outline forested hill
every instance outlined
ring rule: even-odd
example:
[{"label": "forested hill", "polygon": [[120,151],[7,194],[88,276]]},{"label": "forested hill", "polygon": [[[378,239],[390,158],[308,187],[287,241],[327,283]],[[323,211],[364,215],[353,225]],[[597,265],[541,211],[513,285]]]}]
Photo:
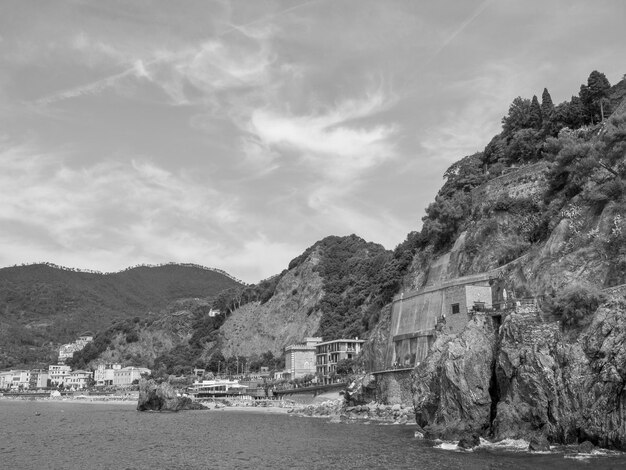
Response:
[{"label": "forested hill", "polygon": [[106,328],[116,321],[136,317],[145,317],[177,299],[213,297],[223,290],[241,286],[240,282],[223,272],[194,265],[169,264],[158,266],[139,266],[115,273],[104,273],[77,271],[48,264],[34,264],[0,269],[0,368],[49,362],[58,344],[73,341],[77,335],[87,330],[95,332]]}]

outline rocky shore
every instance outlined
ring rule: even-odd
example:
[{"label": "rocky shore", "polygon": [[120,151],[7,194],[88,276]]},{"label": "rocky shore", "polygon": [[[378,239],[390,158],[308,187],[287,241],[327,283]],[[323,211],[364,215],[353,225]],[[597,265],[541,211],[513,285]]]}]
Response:
[{"label": "rocky shore", "polygon": [[598,309],[588,323],[575,330],[564,330],[559,322],[543,319],[538,312],[516,312],[508,316],[498,329],[485,318],[475,317],[460,335],[440,335],[432,346],[431,353],[413,373],[414,405],[417,423],[430,439],[457,440],[474,435],[497,441],[508,439],[523,439],[530,442],[533,449],[545,449],[552,445],[590,445],[626,451],[626,422],[623,411],[626,407],[626,347],[626,302],[612,301]]},{"label": "rocky shore", "polygon": [[188,397],[180,396],[174,388],[169,383],[165,382],[158,384],[153,380],[149,380],[141,379],[139,385],[139,395],[137,407],[137,411],[168,411],[173,412],[185,410],[207,409],[202,404],[193,401]]}]

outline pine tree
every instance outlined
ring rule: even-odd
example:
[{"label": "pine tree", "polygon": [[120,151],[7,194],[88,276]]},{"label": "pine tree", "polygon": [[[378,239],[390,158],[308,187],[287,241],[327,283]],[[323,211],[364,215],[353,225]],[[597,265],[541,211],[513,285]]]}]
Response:
[{"label": "pine tree", "polygon": [[592,123],[601,120],[603,113],[606,117],[608,113],[608,94],[611,86],[608,80],[604,74],[594,70],[588,78],[587,85],[581,85],[579,95],[582,102],[585,107],[587,121]]},{"label": "pine tree", "polygon": [[530,126],[536,129],[540,129],[542,125],[542,115],[541,108],[536,95],[533,95],[531,103],[529,121]]},{"label": "pine tree", "polygon": [[554,105],[550,95],[546,87],[542,94],[541,110],[543,119],[550,118],[554,112]]}]

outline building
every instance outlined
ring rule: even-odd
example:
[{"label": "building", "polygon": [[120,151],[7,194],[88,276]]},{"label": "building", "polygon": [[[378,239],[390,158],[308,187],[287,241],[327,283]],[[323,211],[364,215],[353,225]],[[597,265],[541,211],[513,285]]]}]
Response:
[{"label": "building", "polygon": [[64,384],[68,381],[70,374],[70,366],[62,364],[57,364],[55,365],[50,365],[48,369],[48,374],[52,385],[56,386]]},{"label": "building", "polygon": [[17,378],[16,383],[19,384],[20,377],[21,375],[21,371],[11,370],[7,370],[9,371],[4,371],[0,372],[0,389],[4,390],[8,390],[13,388],[14,382],[14,378]]},{"label": "building", "polygon": [[471,312],[492,308],[492,276],[488,273],[476,275],[462,277],[437,283],[412,292],[404,293],[396,296],[393,301],[390,334],[385,363],[387,368],[406,367],[413,367],[425,358],[434,340],[434,332],[438,326],[450,333],[460,333],[469,320]]},{"label": "building", "polygon": [[152,372],[146,368],[135,367],[132,366],[114,370],[113,375],[113,386],[126,387],[132,385],[133,382],[141,377],[141,375],[146,374],[148,375]]},{"label": "building", "polygon": [[12,371],[0,371],[0,390],[5,390],[9,388],[12,381]]},{"label": "building", "polygon": [[102,364],[98,365],[94,372],[94,381],[96,386],[106,386],[113,385],[114,379],[114,374],[115,370],[119,370],[122,368],[121,364],[114,363],[116,364]]},{"label": "building", "polygon": [[48,384],[49,375],[47,370],[39,369],[29,371],[30,372],[29,385],[29,389],[34,390],[32,389],[36,389],[47,388]]},{"label": "building", "polygon": [[89,383],[93,376],[91,372],[83,370],[78,370],[70,372],[69,377],[64,386],[75,389],[83,389],[87,387]]},{"label": "building", "polygon": [[360,352],[364,340],[356,339],[343,339],[321,342],[316,345],[316,368],[317,374],[321,379],[324,384],[332,383],[334,374],[338,362],[345,359],[355,359]]},{"label": "building", "polygon": [[74,353],[79,351],[83,349],[89,343],[93,341],[93,334],[88,332],[80,335],[78,339],[74,342],[62,345],[59,349],[58,363],[65,363],[66,360],[72,357]]},{"label": "building", "polygon": [[29,388],[30,384],[31,374],[31,370],[11,370],[0,372],[0,389],[25,390]]},{"label": "building", "polygon": [[316,345],[322,342],[322,337],[311,337],[306,339],[303,343],[294,344],[290,345],[285,348],[285,372],[286,378],[292,379],[316,374]]}]

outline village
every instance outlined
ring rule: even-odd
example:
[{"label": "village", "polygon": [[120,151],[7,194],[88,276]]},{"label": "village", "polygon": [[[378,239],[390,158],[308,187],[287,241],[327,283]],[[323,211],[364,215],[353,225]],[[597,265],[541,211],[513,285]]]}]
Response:
[{"label": "village", "polygon": [[[87,332],[71,343],[62,345],[59,349],[57,364],[50,364],[47,369],[21,369],[0,371],[0,392],[11,393],[72,392],[90,390],[137,390],[139,378],[151,376],[152,371],[148,368],[116,363],[99,364],[94,370],[73,370],[64,362],[93,341],[93,334]],[[337,374],[337,367],[343,361],[354,361],[360,352],[364,341],[357,338],[333,340],[324,342],[321,337],[310,337],[299,343],[290,345],[285,348],[285,369],[281,371],[271,371],[266,367],[261,367],[260,371],[251,373],[242,369],[241,373],[217,376],[218,381],[210,382],[214,385],[227,377],[229,383],[241,383],[245,388],[256,389],[269,388],[261,385],[273,382],[272,389],[297,387],[305,383],[313,385],[325,385],[340,382],[342,374]],[[206,379],[217,378],[211,372],[195,368],[192,379],[198,384],[209,383]],[[218,385],[213,392],[218,393],[224,391],[224,387]],[[235,387],[231,387],[230,394],[236,394]]]}]

